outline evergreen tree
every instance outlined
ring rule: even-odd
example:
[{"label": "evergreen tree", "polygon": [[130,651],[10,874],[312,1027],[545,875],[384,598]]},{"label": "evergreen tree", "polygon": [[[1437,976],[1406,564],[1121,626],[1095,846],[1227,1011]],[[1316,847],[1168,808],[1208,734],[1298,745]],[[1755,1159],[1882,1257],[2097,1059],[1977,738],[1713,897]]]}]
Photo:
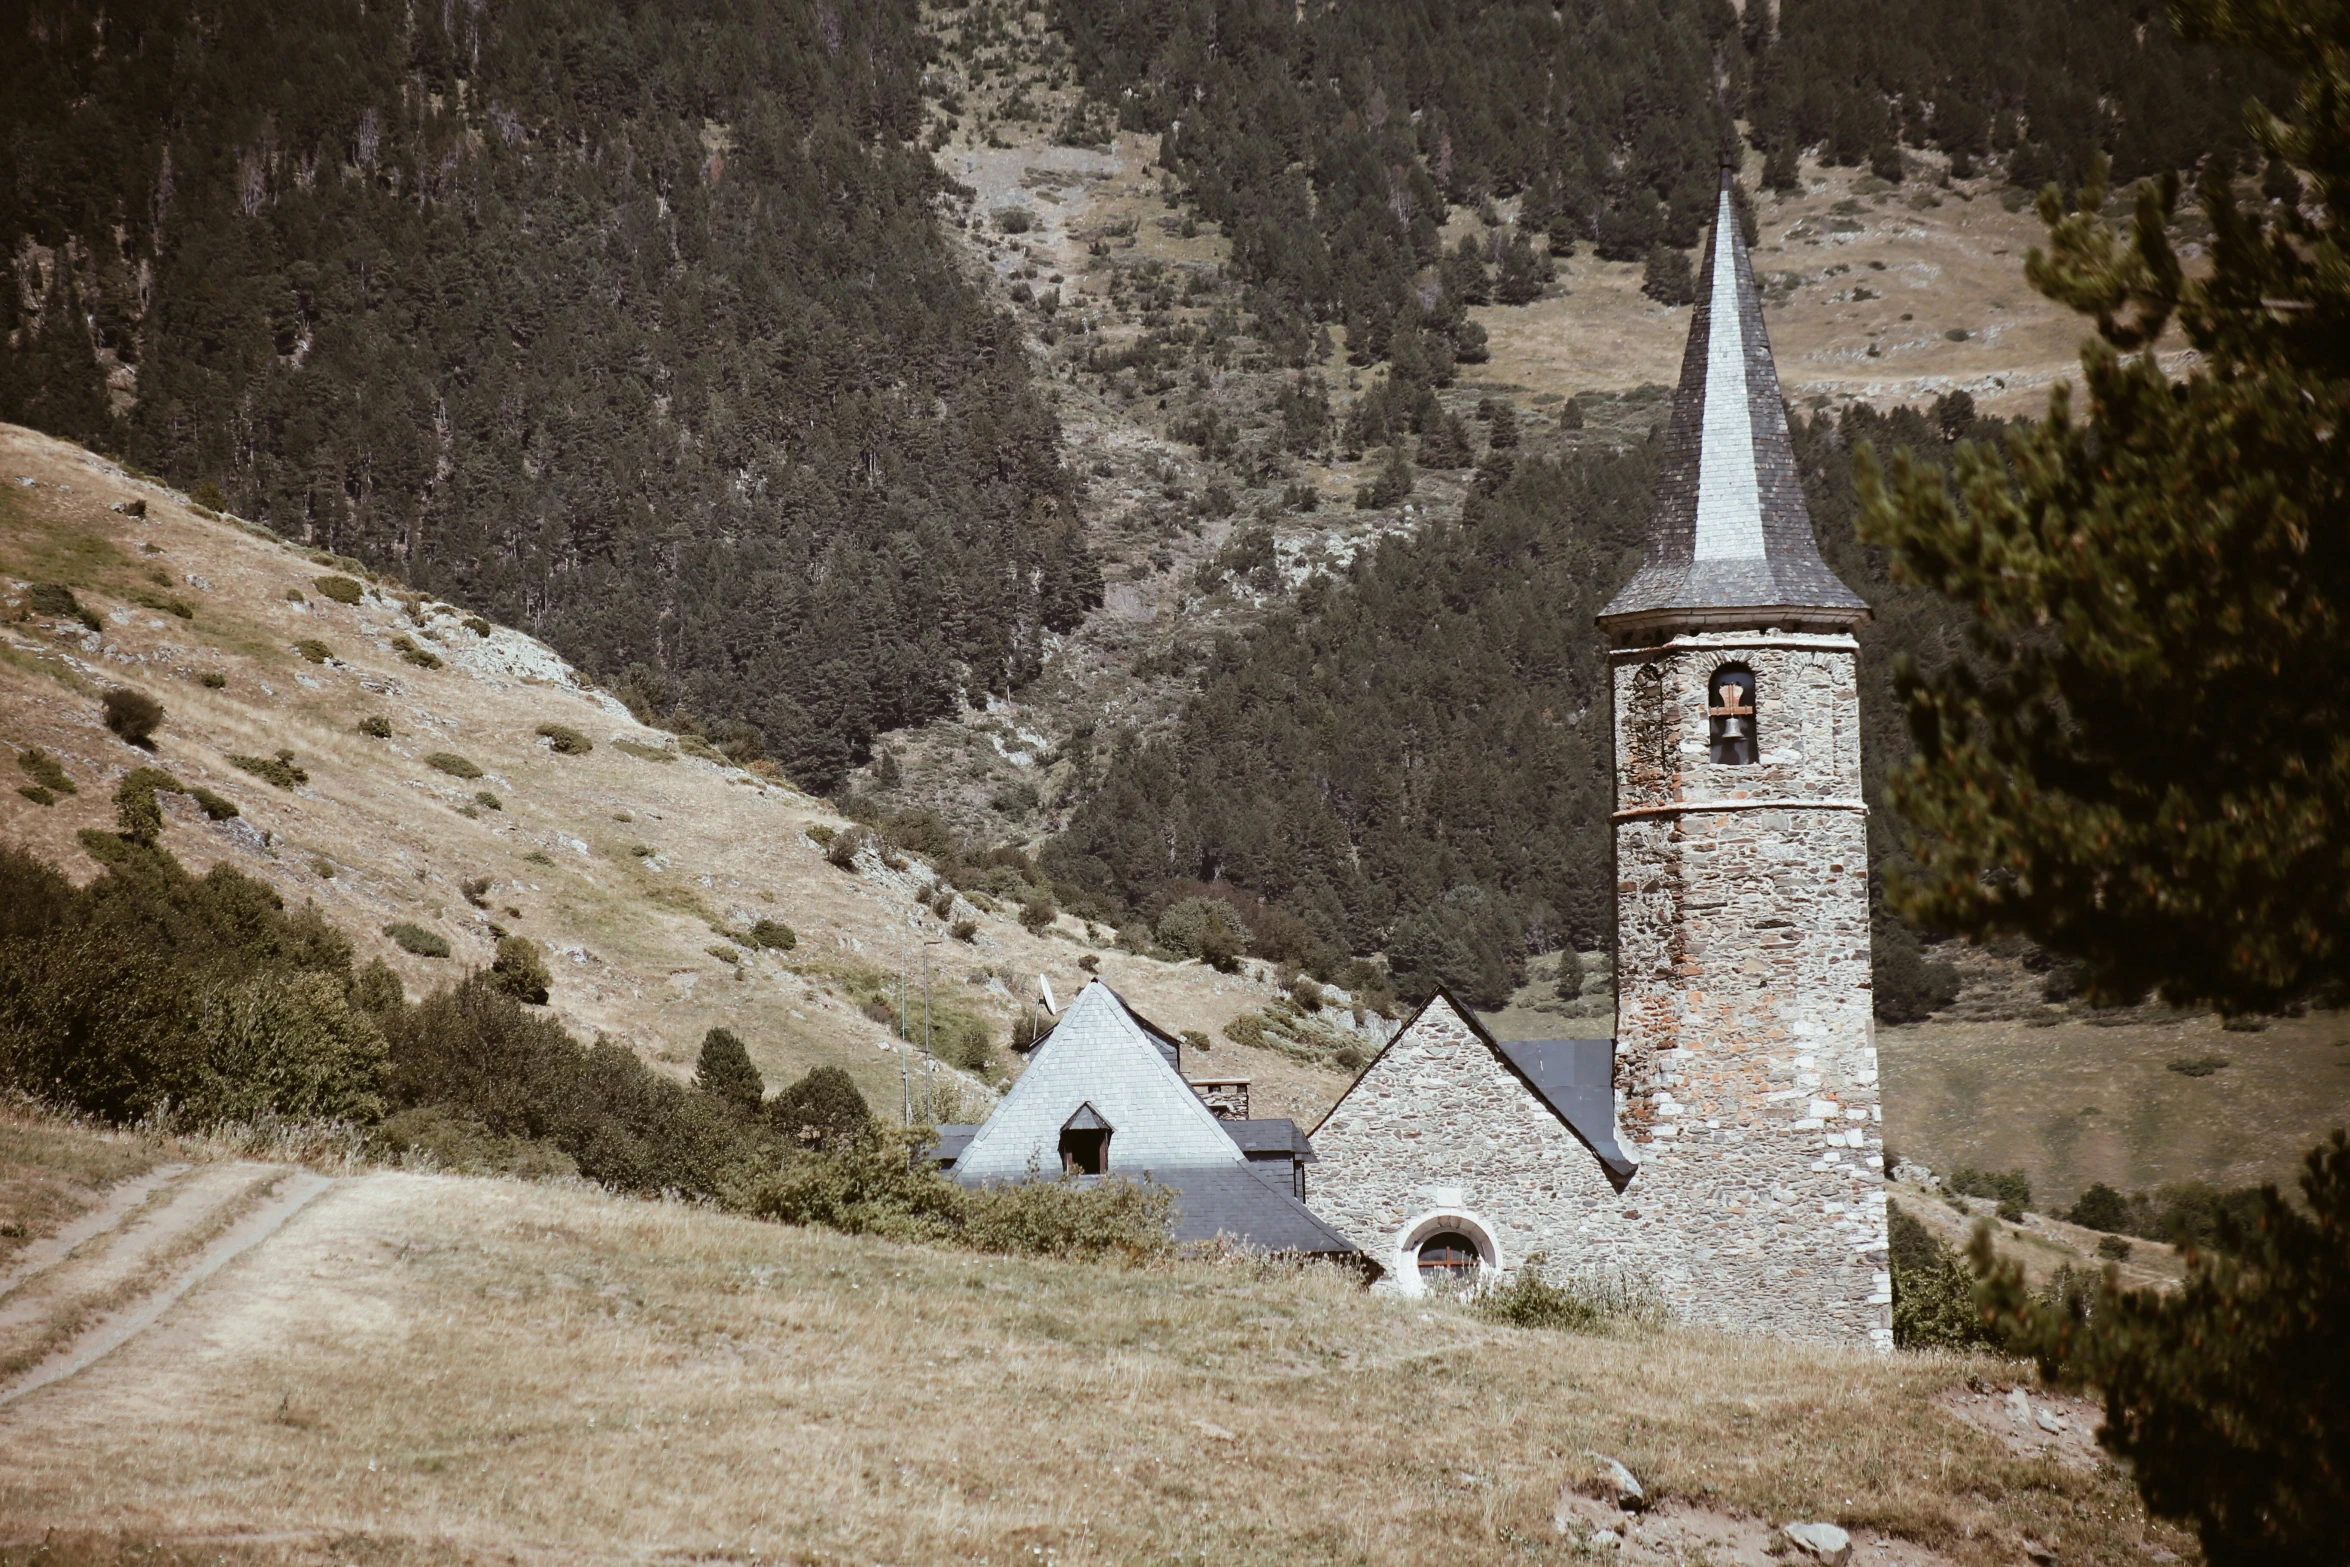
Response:
[{"label": "evergreen tree", "polygon": [[863,1142],[872,1129],[871,1111],[849,1075],[838,1066],[820,1066],[780,1092],[767,1106],[768,1118],[777,1131],[804,1148],[835,1151]]},{"label": "evergreen tree", "polygon": [[1684,252],[1665,245],[1658,245],[1649,251],[1644,265],[1642,291],[1646,296],[1669,308],[1693,304],[1697,293],[1692,259]]},{"label": "evergreen tree", "polygon": [[[2177,180],[2142,183],[2126,238],[2101,218],[2106,165],[2100,157],[2070,212],[2050,189],[2041,199],[2053,246],[2026,266],[2034,287],[2091,318],[2098,331],[2083,354],[2086,418],[2060,386],[2046,422],[2014,433],[2008,465],[1980,446],[1959,447],[1956,498],[1939,475],[1898,459],[1890,491],[1864,463],[1868,535],[1891,550],[1898,573],[1976,611],[1975,656],[1903,683],[1920,749],[1895,795],[1918,830],[1918,866],[1894,891],[1905,911],[1941,929],[2018,932],[2083,963],[2092,996],[2128,999],[2156,986],[2169,998],[2248,1008],[2279,1005],[2350,972],[2350,687],[2331,677],[2350,608],[2350,386],[2350,271],[2338,263],[2350,201],[2350,100],[2329,49],[2350,41],[2350,23],[2336,17],[2332,42],[2312,34],[2282,0],[2238,8],[2197,0],[2179,7],[2191,37],[2258,45],[2304,74],[2294,116],[2255,118],[2263,152],[2310,176],[2320,215],[2240,210],[2221,158],[2207,163],[2201,201],[2215,231],[2208,276],[2188,277],[2167,242]],[[2165,375],[2148,347],[2174,318],[2203,359],[2181,382]]]},{"label": "evergreen tree", "polygon": [[731,1030],[715,1026],[707,1032],[701,1046],[695,1074],[695,1086],[729,1106],[747,1114],[757,1114],[764,1097],[764,1083],[743,1042]]}]

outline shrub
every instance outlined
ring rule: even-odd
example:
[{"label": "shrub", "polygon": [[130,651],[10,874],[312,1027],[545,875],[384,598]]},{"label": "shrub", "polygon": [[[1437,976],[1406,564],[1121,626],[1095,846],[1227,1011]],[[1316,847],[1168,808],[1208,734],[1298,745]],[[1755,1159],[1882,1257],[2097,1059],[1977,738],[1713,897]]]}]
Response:
[{"label": "shrub", "polygon": [[198,1034],[201,1053],[196,1081],[184,1100],[186,1112],[199,1122],[252,1121],[267,1116],[371,1122],[382,1116],[388,1047],[374,1020],[349,1006],[343,982],[329,974],[270,975],[205,995]]},{"label": "shrub", "polygon": [[[851,1234],[872,1234],[902,1241],[940,1241],[955,1234],[966,1194],[940,1172],[919,1144],[928,1140],[915,1129],[888,1127],[834,1141],[818,1141],[787,1161],[782,1171],[761,1181],[745,1194],[745,1206],[755,1215],[790,1223],[820,1226]],[[801,1085],[796,1085],[777,1099],[778,1106]]]},{"label": "shrub", "polygon": [[539,1005],[548,1001],[551,978],[537,943],[525,936],[507,935],[498,940],[490,976],[491,985],[523,1003]]},{"label": "shrub", "polygon": [[788,924],[768,918],[761,918],[754,923],[749,933],[752,943],[761,949],[789,951],[797,947],[797,934]]},{"label": "shrub", "polygon": [[422,647],[408,636],[403,635],[392,638],[392,646],[404,661],[416,667],[431,670],[442,668],[444,663],[438,655]]},{"label": "shrub", "polygon": [[992,215],[998,229],[1007,234],[1019,234],[1029,232],[1034,226],[1034,214],[1030,209],[1018,206],[1006,206],[995,210]]},{"label": "shrub", "polygon": [[309,776],[305,770],[294,764],[291,750],[282,750],[272,759],[233,754],[226,758],[232,765],[279,788],[289,790],[308,781]]},{"label": "shrub", "polygon": [[388,718],[378,715],[369,715],[360,719],[355,727],[357,732],[372,738],[389,738],[394,733]]},{"label": "shrub", "polygon": [[1049,896],[1034,893],[1023,903],[1019,915],[1019,923],[1032,934],[1040,935],[1053,926],[1057,917],[1057,912]]},{"label": "shrub", "polygon": [[35,784],[58,795],[67,796],[78,794],[78,788],[54,757],[36,745],[20,751],[17,756],[17,765]]},{"label": "shrub", "polygon": [[228,682],[226,674],[219,671],[205,671],[199,677],[200,682],[205,688],[216,690],[224,688]]},{"label": "shrub", "polygon": [[814,824],[805,829],[806,836],[823,848],[830,848],[837,836],[835,829],[825,824]]},{"label": "shrub", "polygon": [[1539,1251],[1528,1256],[1507,1283],[1479,1292],[1473,1304],[1477,1316],[1518,1327],[1587,1332],[1603,1331],[1615,1325],[1652,1324],[1663,1318],[1662,1301],[1646,1282],[1628,1274],[1578,1273],[1556,1281],[1547,1276],[1549,1256]]},{"label": "shrub", "polygon": [[480,637],[487,638],[493,633],[492,624],[482,617],[476,616],[468,616],[461,622],[467,630]]},{"label": "shrub", "polygon": [[474,793],[474,802],[483,808],[495,811],[503,811],[502,799],[492,791],[481,790]]},{"label": "shrub", "polygon": [[2100,1258],[2112,1261],[2126,1261],[2132,1254],[2133,1248],[2131,1242],[2118,1235],[2109,1234],[2102,1237],[2097,1244],[2096,1253]]},{"label": "shrub", "polygon": [[662,747],[647,745],[624,738],[613,740],[614,747],[626,754],[638,759],[658,763],[674,763],[678,752]]},{"label": "shrub", "polygon": [[2108,1232],[2120,1232],[2129,1229],[2131,1214],[2129,1202],[2117,1190],[2103,1183],[2095,1183],[2082,1192],[2065,1216],[2073,1224]]},{"label": "shrub", "polygon": [[55,618],[76,620],[92,631],[102,630],[103,622],[95,613],[81,604],[71,588],[57,583],[35,583],[27,592],[27,606],[33,613]]},{"label": "shrub", "polygon": [[970,919],[962,919],[954,922],[950,929],[950,933],[953,939],[966,943],[975,943],[978,930],[977,923]]},{"label": "shrub", "polygon": [[400,1159],[419,1155],[438,1170],[467,1175],[504,1175],[525,1179],[562,1179],[578,1175],[577,1162],[551,1142],[498,1136],[481,1122],[436,1105],[406,1110],[383,1121],[369,1141],[376,1156]]},{"label": "shrub", "polygon": [[740,1038],[724,1027],[714,1027],[707,1032],[701,1046],[695,1077],[696,1087],[743,1114],[757,1114],[765,1094],[763,1081]]},{"label": "shrub", "polygon": [[329,575],[315,578],[313,586],[321,595],[333,601],[346,605],[357,605],[361,600],[364,590],[360,583],[349,577],[338,575]]},{"label": "shrub", "polygon": [[1570,946],[1559,952],[1555,994],[1561,1000],[1575,1000],[1581,995],[1585,977],[1584,965],[1580,954]]},{"label": "shrub", "polygon": [[162,704],[152,697],[134,690],[119,687],[107,692],[102,703],[105,725],[116,735],[134,746],[147,747],[153,734],[166,716]]},{"label": "shrub", "polygon": [[1999,1172],[1980,1171],[1969,1167],[1961,1167],[1951,1173],[1948,1183],[1951,1190],[1961,1195],[1993,1200],[2003,1208],[2028,1209],[2032,1200],[2029,1178],[2021,1171]]},{"label": "shrub", "polygon": [[447,958],[452,950],[447,940],[439,934],[411,922],[394,922],[383,927],[383,933],[404,950],[412,954],[432,958]]},{"label": "shrub", "polygon": [[1052,1181],[1033,1180],[998,1184],[963,1194],[960,1241],[974,1250],[1011,1255],[1093,1259],[1114,1258],[1132,1262],[1150,1261],[1171,1252],[1170,1227],[1175,1194],[1169,1187],[1119,1178],[1085,1183],[1066,1178]]},{"label": "shrub", "polygon": [[780,1092],[766,1108],[770,1125],[801,1148],[840,1149],[863,1141],[874,1126],[870,1109],[848,1074],[837,1066],[819,1066]]},{"label": "shrub", "polygon": [[461,779],[470,780],[483,776],[483,769],[469,759],[453,753],[440,752],[429,755],[426,759],[428,765],[447,774]]},{"label": "shrub", "polygon": [[1194,897],[1172,904],[1157,920],[1156,935],[1159,944],[1185,957],[1197,958],[1222,971],[1231,972],[1247,942],[1247,929],[1239,913],[1228,903],[1218,898]]},{"label": "shrub", "polygon": [[560,724],[549,723],[538,726],[537,734],[549,741],[549,751],[559,755],[582,755],[590,753],[593,748],[590,739],[577,730]]},{"label": "shrub", "polygon": [[835,835],[827,846],[825,858],[834,867],[854,873],[856,867],[856,857],[867,841],[866,836],[862,831],[852,829]]},{"label": "shrub", "polygon": [[183,786],[172,774],[158,768],[142,767],[127,773],[118,788],[115,797],[119,832],[125,840],[143,845],[153,845],[159,838],[163,823],[157,791],[179,792]]},{"label": "shrub", "polygon": [[582,1047],[549,1019],[525,1012],[517,1000],[478,975],[424,999],[386,1022],[391,1046],[391,1102],[400,1110],[438,1104],[484,1125],[496,1136],[551,1142],[576,1161],[582,1175],[618,1190],[648,1195],[670,1190],[688,1196],[717,1197],[746,1181],[760,1154],[733,1117],[687,1086],[657,1074],[624,1048],[604,1041]]},{"label": "shrub", "polygon": [[49,790],[39,785],[28,784],[17,787],[19,795],[37,805],[45,807],[54,805],[57,797]]},{"label": "shrub", "polygon": [[381,957],[372,960],[353,977],[349,992],[350,1003],[359,1010],[375,1015],[395,1010],[405,1003],[404,989],[396,972]]},{"label": "shrub", "polygon": [[1974,1278],[1955,1253],[1939,1242],[1923,1223],[1895,1205],[1888,1208],[1890,1267],[1893,1297],[1892,1324],[1896,1346],[1908,1349],[1943,1349],[1998,1348],[1999,1339],[1977,1308]]},{"label": "shrub", "polygon": [[2340,1557],[2341,1518],[2350,1507],[2350,1426],[2339,1415],[2350,1403],[2350,1357],[2342,1352],[2350,1322],[2350,1140],[2339,1130],[2306,1157],[2301,1184],[2306,1212],[2266,1186],[2248,1219],[2224,1219],[2226,1250],[2197,1256],[2184,1282],[2171,1290],[2124,1291],[2108,1282],[2090,1299],[2033,1299],[2017,1264],[1996,1259],[1985,1236],[1973,1248],[1986,1308],[2051,1379],[2097,1386],[2105,1397],[2100,1443],[2128,1464],[2149,1512],[2192,1525],[2212,1563],[2324,1563]]},{"label": "shrub", "polygon": [[294,645],[306,660],[315,664],[324,664],[334,659],[335,655],[328,645],[316,639],[305,639]]}]

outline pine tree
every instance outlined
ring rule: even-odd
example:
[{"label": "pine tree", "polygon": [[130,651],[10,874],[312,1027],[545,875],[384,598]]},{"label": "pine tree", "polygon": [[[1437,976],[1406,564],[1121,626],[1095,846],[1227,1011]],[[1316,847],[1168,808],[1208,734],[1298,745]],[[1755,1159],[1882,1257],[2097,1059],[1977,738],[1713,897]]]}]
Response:
[{"label": "pine tree", "polygon": [[[2350,685],[2335,677],[2350,606],[2350,314],[2350,271],[2339,263],[2350,206],[2350,104],[2336,50],[2350,44],[2350,12],[2315,27],[2291,0],[2185,0],[2174,10],[2189,38],[2256,47],[2302,75],[2295,115],[2252,117],[2264,153],[2307,176],[2320,212],[2240,210],[2221,158],[2208,161],[2201,196],[2214,230],[2209,276],[2188,278],[2166,241],[2178,180],[2142,182],[2127,238],[2101,218],[2107,165],[2100,155],[2070,212],[2050,189],[2040,199],[2053,247],[2027,264],[2034,287],[2091,318],[2098,332],[2084,351],[2085,419],[2060,386],[2046,422],[2013,436],[2009,465],[1971,445],[1958,448],[1956,500],[1939,478],[1898,459],[1890,491],[1865,459],[1866,528],[1905,576],[1976,610],[1978,654],[1931,677],[1902,676],[1920,751],[1896,795],[1917,829],[1918,871],[1895,894],[1905,913],[1944,930],[2019,932],[2084,964],[2092,996],[2206,999],[2233,1010],[2277,1005],[2350,972]],[[2149,347],[2174,318],[2203,361],[2175,383]]]},{"label": "pine tree", "polygon": [[724,1027],[712,1027],[704,1037],[694,1079],[698,1088],[733,1108],[748,1114],[756,1114],[764,1097],[764,1083],[740,1038]]},{"label": "pine tree", "polygon": [[1693,262],[1687,253],[1665,245],[1659,245],[1649,250],[1643,270],[1642,292],[1650,298],[1670,308],[1695,303],[1696,291]]}]

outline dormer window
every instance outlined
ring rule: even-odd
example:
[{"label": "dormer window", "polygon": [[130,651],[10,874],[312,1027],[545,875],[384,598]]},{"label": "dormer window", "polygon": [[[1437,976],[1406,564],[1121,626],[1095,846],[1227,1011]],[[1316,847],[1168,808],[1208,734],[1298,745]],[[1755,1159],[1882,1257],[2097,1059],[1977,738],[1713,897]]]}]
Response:
[{"label": "dormer window", "polygon": [[1063,1173],[1073,1175],[1103,1175],[1107,1168],[1107,1152],[1113,1128],[1087,1102],[1064,1124],[1059,1141]]},{"label": "dormer window", "polygon": [[1725,765],[1752,765],[1758,760],[1759,746],[1756,724],[1756,683],[1754,674],[1744,667],[1732,665],[1717,670],[1708,681],[1710,754],[1712,762]]}]

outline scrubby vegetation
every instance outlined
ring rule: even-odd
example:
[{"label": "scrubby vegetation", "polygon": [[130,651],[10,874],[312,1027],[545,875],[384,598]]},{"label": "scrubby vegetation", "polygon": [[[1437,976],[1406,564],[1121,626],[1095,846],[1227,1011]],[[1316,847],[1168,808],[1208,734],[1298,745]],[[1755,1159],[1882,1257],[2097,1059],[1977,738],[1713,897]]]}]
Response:
[{"label": "scrubby vegetation", "polygon": [[428,765],[442,772],[461,779],[470,780],[481,777],[484,771],[479,765],[459,754],[444,752],[436,752],[424,758]]},{"label": "scrubby vegetation", "polygon": [[1649,1282],[1625,1274],[1587,1271],[1551,1278],[1549,1256],[1543,1252],[1529,1255],[1506,1284],[1476,1293],[1472,1304],[1479,1315],[1514,1326],[1585,1332],[1605,1331],[1616,1327],[1657,1326],[1666,1318],[1662,1297]]},{"label": "scrubby vegetation", "polygon": [[289,749],[281,749],[272,759],[240,754],[231,754],[226,758],[232,765],[276,787],[289,790],[308,782],[308,772],[294,763],[294,753]]},{"label": "scrubby vegetation", "polygon": [[314,587],[323,596],[337,603],[355,606],[360,602],[364,591],[361,584],[352,578],[338,575],[327,575],[314,580]]},{"label": "scrubby vegetation", "polygon": [[411,922],[395,922],[384,926],[384,934],[409,953],[432,958],[447,958],[452,951],[448,941],[437,933]]},{"label": "scrubby vegetation", "polygon": [[107,692],[102,703],[102,712],[107,728],[133,746],[146,746],[166,715],[162,704],[149,695],[127,688],[116,688]]},{"label": "scrubby vegetation", "polygon": [[1974,1273],[1920,1221],[1894,1204],[1888,1207],[1890,1269],[1893,1295],[1892,1326],[1896,1345],[1902,1349],[1961,1349],[1998,1346],[2000,1340],[1987,1323],[1976,1301]]},{"label": "scrubby vegetation", "polygon": [[548,723],[540,726],[535,733],[549,741],[548,750],[558,755],[584,755],[592,752],[593,746],[589,738],[577,730],[560,724]]},{"label": "scrubby vegetation", "polygon": [[2224,1247],[2230,1236],[2252,1232],[2263,1209],[2262,1187],[2217,1188],[2200,1181],[2163,1184],[2151,1193],[2137,1191],[2126,1196],[2107,1184],[2096,1183],[2084,1190],[2064,1216],[2069,1222],[2093,1229],[2202,1250]]}]

